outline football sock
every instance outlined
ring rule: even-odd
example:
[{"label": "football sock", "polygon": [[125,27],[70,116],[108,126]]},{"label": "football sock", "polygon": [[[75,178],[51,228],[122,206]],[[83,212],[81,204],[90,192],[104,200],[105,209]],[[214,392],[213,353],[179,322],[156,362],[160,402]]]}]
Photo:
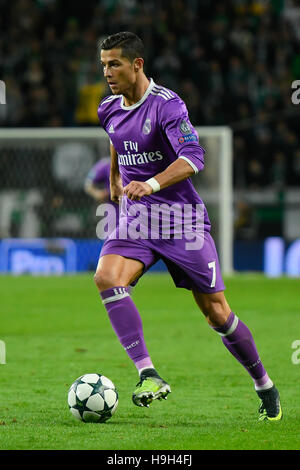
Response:
[{"label": "football sock", "polygon": [[260,359],[252,334],[246,325],[232,312],[231,312],[225,324],[220,327],[213,327],[213,329],[219,333],[225,346],[230,352],[244,367],[253,379],[255,388],[257,390],[265,390],[272,387],[273,383],[266,372]]},{"label": "football sock", "polygon": [[146,369],[154,369],[154,366],[149,356],[148,358],[142,359],[142,360],[135,363],[136,366],[138,370],[139,375]]},{"label": "football sock", "polygon": [[109,318],[113,328],[126,352],[130,358],[134,363],[139,371],[144,368],[154,367],[153,366],[146,347],[143,332],[142,321],[139,313],[134,303],[129,294],[129,290],[127,287],[120,286],[104,290],[100,294],[102,301],[108,313]]}]

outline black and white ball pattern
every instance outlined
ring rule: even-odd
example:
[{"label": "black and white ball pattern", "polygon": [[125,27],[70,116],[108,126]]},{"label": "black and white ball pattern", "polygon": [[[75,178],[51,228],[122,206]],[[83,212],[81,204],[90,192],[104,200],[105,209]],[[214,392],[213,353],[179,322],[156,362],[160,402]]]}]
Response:
[{"label": "black and white ball pattern", "polygon": [[115,412],[118,405],[118,393],[112,381],[103,375],[93,373],[83,375],[77,379],[75,381],[71,386],[68,393],[68,403],[70,411],[76,419],[86,422],[97,422],[101,423],[110,419]]}]

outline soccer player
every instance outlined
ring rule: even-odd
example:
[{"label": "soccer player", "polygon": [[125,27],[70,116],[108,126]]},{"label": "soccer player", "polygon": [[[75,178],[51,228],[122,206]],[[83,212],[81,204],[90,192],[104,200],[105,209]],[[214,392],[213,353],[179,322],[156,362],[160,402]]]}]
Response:
[{"label": "soccer player", "polygon": [[[102,67],[112,94],[101,101],[98,110],[98,116],[101,124],[110,137],[111,163],[110,179],[111,199],[117,202],[121,196],[123,206],[118,228],[107,238],[102,248],[95,276],[95,281],[113,327],[122,345],[138,370],[140,379],[131,397],[136,406],[148,406],[155,399],[166,398],[171,388],[155,369],[145,343],[141,317],[127,290],[133,284],[160,258],[164,261],[177,287],[189,289],[208,323],[220,336],[225,346],[251,376],[260,401],[259,420],[278,421],[282,416],[279,394],[261,361],[252,335],[248,328],[232,311],[224,295],[224,286],[215,245],[210,233],[210,221],[205,207],[191,181],[191,176],[204,168],[204,150],[200,147],[197,134],[189,119],[185,104],[175,92],[157,84],[146,76],[144,69],[144,49],[142,41],[134,33],[122,32],[110,36],[100,43]],[[139,237],[124,234],[134,219],[135,209],[151,215],[153,207],[180,207],[184,213],[186,207],[192,208],[189,229],[179,236],[180,223],[165,221],[163,213],[159,217],[160,227],[151,237],[144,233]],[[197,238],[197,243],[188,246],[191,233]],[[165,224],[169,230],[166,237]]]},{"label": "soccer player", "polygon": [[[104,240],[118,224],[119,220],[119,207],[118,203],[111,201],[110,194],[110,157],[101,158],[97,163],[95,163],[86,176],[84,183],[84,189],[87,194],[91,196],[94,200],[100,204],[105,204],[104,212],[108,212],[105,221],[106,225],[97,230],[97,236]],[[106,207],[107,204],[112,207]]]},{"label": "soccer player", "polygon": [[110,173],[110,158],[102,158],[91,168],[86,177],[84,183],[84,188],[85,192],[89,195],[96,201],[100,203],[104,202],[108,202],[110,199],[110,181],[109,177]]}]

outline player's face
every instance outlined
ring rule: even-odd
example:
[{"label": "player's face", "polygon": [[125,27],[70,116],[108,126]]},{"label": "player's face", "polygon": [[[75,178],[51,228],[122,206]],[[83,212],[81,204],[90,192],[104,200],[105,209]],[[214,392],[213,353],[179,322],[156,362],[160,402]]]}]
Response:
[{"label": "player's face", "polygon": [[101,50],[101,64],[103,68],[104,75],[113,94],[126,94],[132,87],[135,84],[136,78],[135,61],[131,62],[125,57],[122,56],[122,50],[118,48],[114,49],[108,50]]}]

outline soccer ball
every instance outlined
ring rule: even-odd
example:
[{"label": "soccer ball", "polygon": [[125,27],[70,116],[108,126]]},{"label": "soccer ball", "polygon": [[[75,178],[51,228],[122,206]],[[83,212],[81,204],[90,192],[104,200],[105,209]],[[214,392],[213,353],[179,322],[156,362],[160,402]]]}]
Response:
[{"label": "soccer ball", "polygon": [[68,393],[68,404],[70,411],[74,417],[84,422],[95,422],[102,423],[110,419],[115,412],[118,405],[118,393],[112,381],[103,375],[93,373],[83,375],[76,379],[74,383],[71,386]]}]

